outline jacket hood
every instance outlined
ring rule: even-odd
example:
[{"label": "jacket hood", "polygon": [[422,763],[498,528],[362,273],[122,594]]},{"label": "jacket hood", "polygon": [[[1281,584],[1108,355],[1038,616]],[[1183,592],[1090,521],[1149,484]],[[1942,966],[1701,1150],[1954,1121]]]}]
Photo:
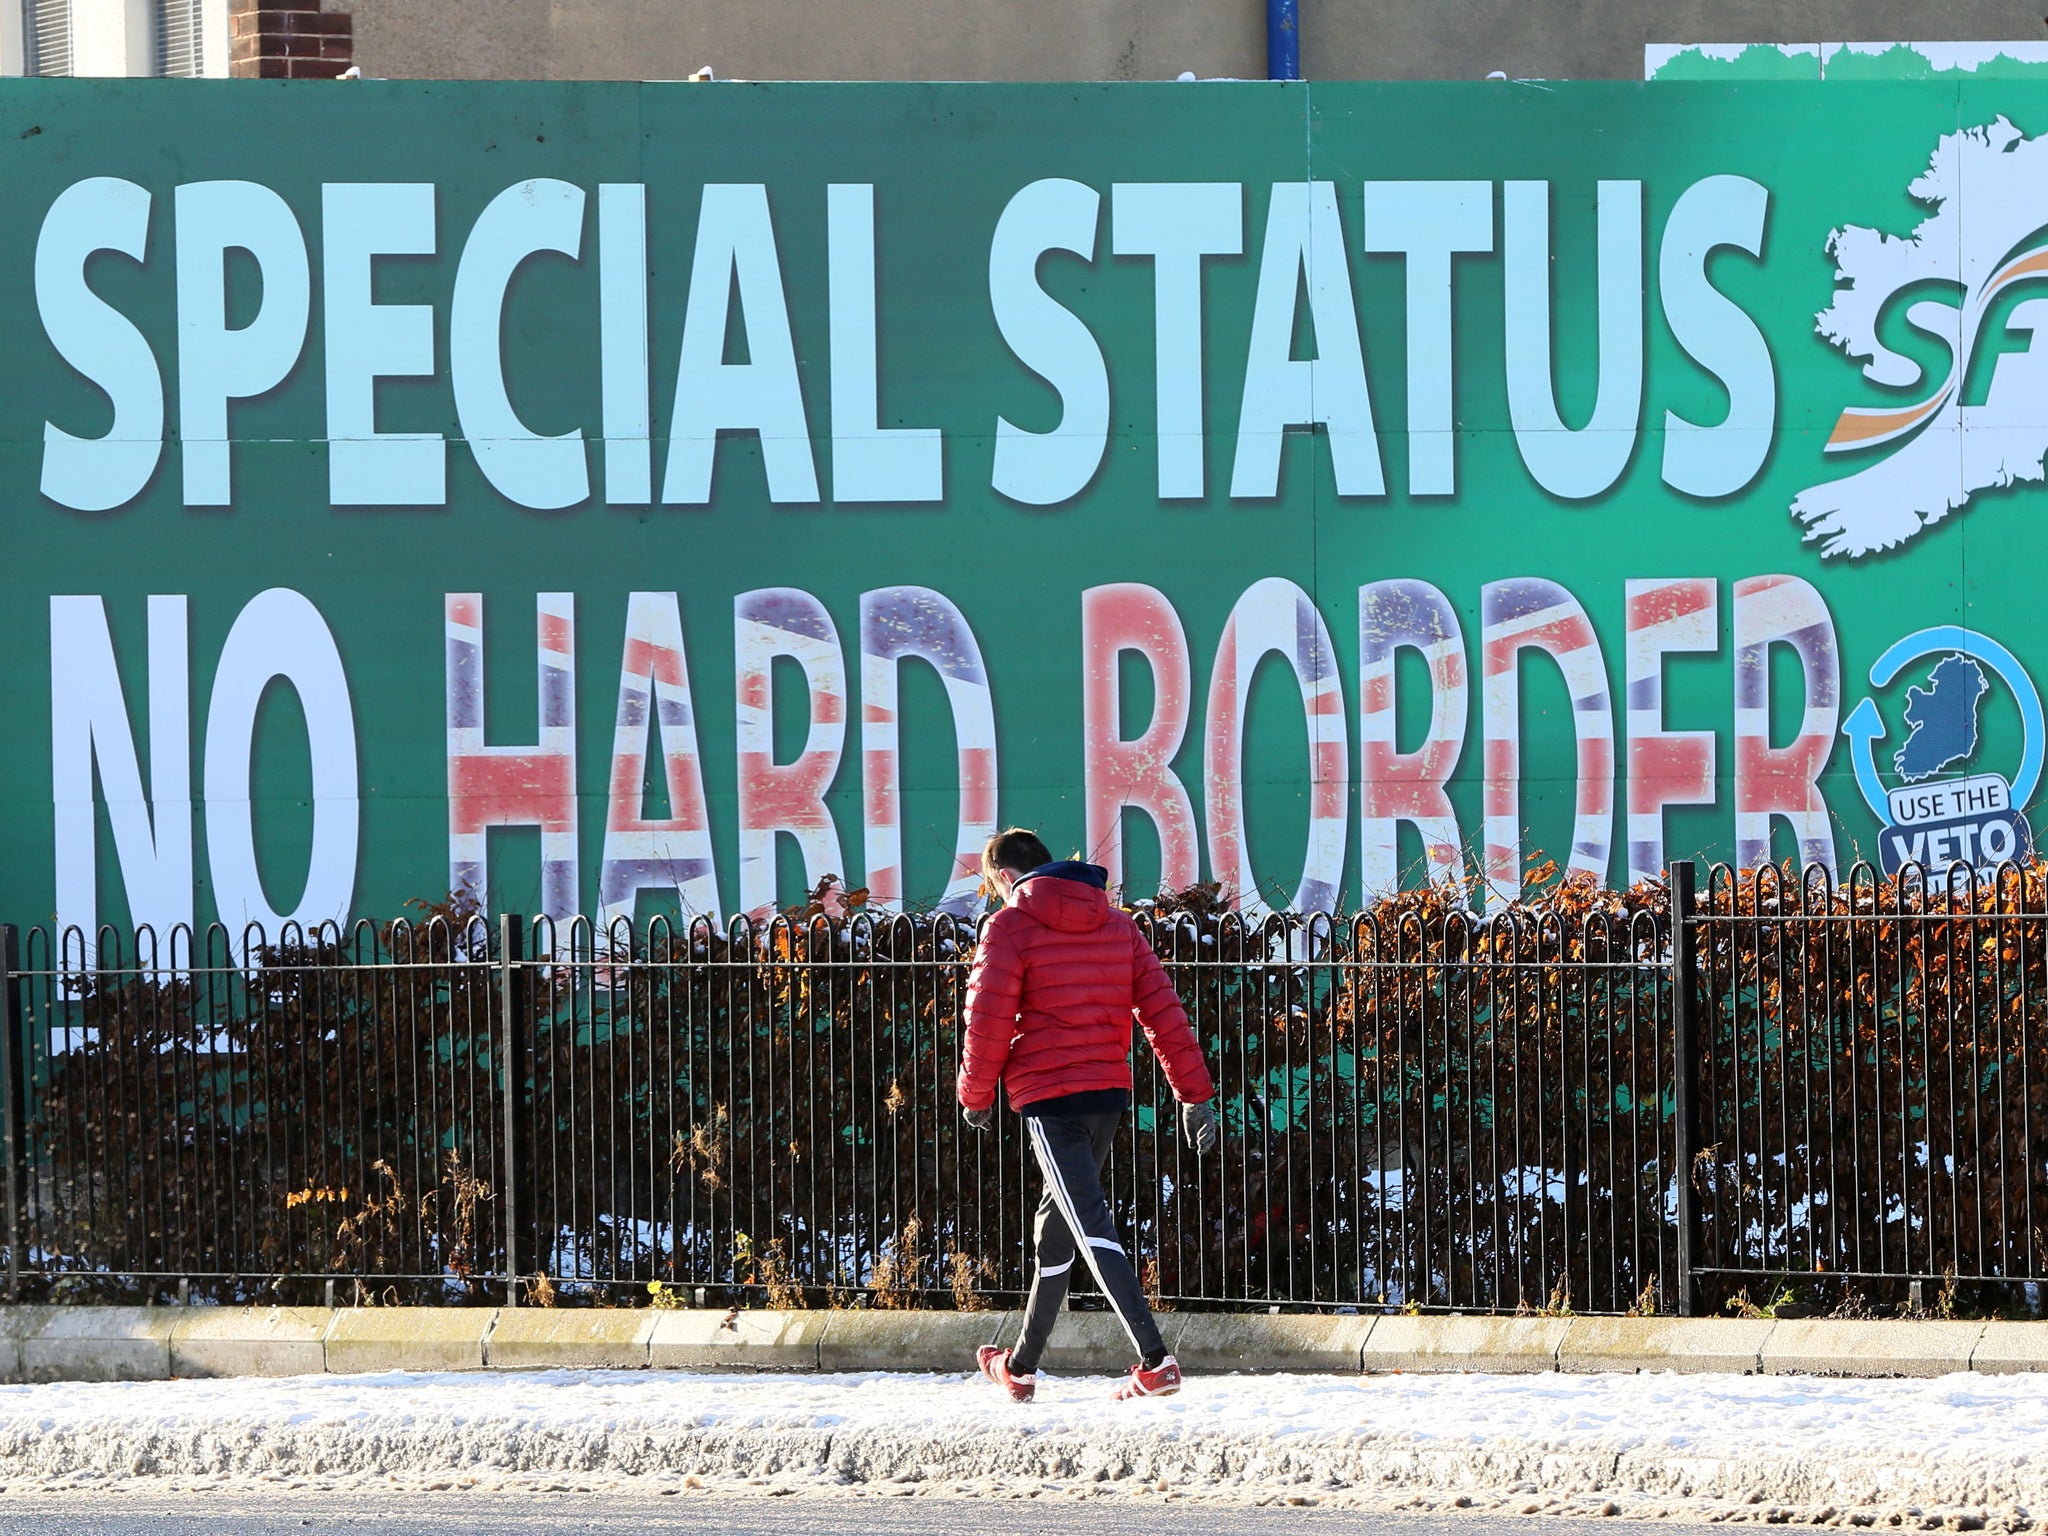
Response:
[{"label": "jacket hood", "polygon": [[1018,882],[1013,903],[1044,925],[1061,931],[1082,932],[1096,929],[1107,919],[1110,909],[1106,893],[1107,871],[1103,867],[1078,861],[1058,861],[1033,870]]}]

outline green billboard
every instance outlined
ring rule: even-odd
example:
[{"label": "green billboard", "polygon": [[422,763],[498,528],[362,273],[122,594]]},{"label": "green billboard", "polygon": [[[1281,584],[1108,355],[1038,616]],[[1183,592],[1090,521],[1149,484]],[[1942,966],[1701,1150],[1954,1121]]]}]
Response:
[{"label": "green billboard", "polygon": [[1631,882],[1681,858],[1985,865],[2026,855],[2043,751],[2035,514],[2048,427],[2048,84],[1992,79],[1909,83],[1011,86],[305,84],[5,81],[0,127],[6,730],[0,741],[0,917],[32,923],[320,922],[463,890],[529,914],[760,913],[836,874],[885,905],[974,905],[972,858],[989,828],[1020,821],[1104,864],[1129,895],[1215,879],[1247,909],[1342,909],[1403,884],[1457,878],[1484,907],[1551,870]]}]

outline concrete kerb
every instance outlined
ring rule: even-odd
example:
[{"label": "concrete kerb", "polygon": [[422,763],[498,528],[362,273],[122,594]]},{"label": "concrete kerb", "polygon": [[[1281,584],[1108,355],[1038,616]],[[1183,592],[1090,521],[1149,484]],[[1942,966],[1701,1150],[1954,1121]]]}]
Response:
[{"label": "concrete kerb", "polygon": [[12,1309],[27,1314],[18,1333],[20,1377],[26,1381],[131,1381],[168,1379],[171,1373],[171,1333],[182,1309],[143,1307],[84,1307],[48,1306]]},{"label": "concrete kerb", "polygon": [[1656,1371],[1755,1374],[1761,1372],[1764,1347],[1777,1323],[1769,1319],[1580,1317],[1572,1319],[1559,1347],[1558,1369],[1573,1373]]},{"label": "concrete kerb", "polygon": [[483,1363],[490,1370],[593,1369],[647,1369],[651,1362],[651,1340],[660,1311],[624,1309],[559,1309],[523,1307],[500,1309],[483,1342]]},{"label": "concrete kerb", "polygon": [[651,1313],[655,1319],[650,1338],[650,1363],[654,1368],[708,1371],[818,1371],[821,1343],[833,1313],[826,1311],[734,1311],[723,1313],[713,1310],[671,1310]]},{"label": "concrete kerb", "polygon": [[1760,1356],[1765,1374],[1931,1377],[1969,1370],[1987,1323],[1932,1320],[1863,1322],[1843,1320],[1818,1319],[1777,1322]]},{"label": "concrete kerb", "polygon": [[[1015,1313],[428,1308],[293,1309],[0,1306],[0,1381],[151,1380],[182,1376],[618,1367],[722,1371],[972,1371],[975,1346],[1014,1338]],[[1282,1371],[1349,1373],[1364,1370],[1509,1372],[1659,1370],[1929,1377],[1955,1371],[2048,1371],[2048,1322],[2006,1322],[1572,1318],[1465,1316],[1342,1316],[1161,1313],[1161,1333],[1189,1372]],[[1110,1312],[1064,1312],[1042,1363],[1056,1375],[1117,1371],[1130,1358],[1131,1344]]]},{"label": "concrete kerb", "polygon": [[398,1370],[419,1371],[475,1371],[485,1369],[485,1340],[500,1312],[490,1307],[465,1308],[374,1307],[338,1310],[325,1340],[326,1371],[340,1375]]},{"label": "concrete kerb", "polygon": [[320,1374],[327,1370],[325,1343],[335,1314],[321,1308],[204,1308],[173,1308],[169,1342],[169,1374],[178,1377],[260,1377]]},{"label": "concrete kerb", "polygon": [[864,1310],[823,1313],[824,1325],[818,1344],[818,1368],[828,1372],[897,1370],[952,1372],[973,1371],[979,1346],[999,1342],[1015,1333],[1019,1314],[1004,1312],[906,1312]]},{"label": "concrete kerb", "polygon": [[2048,1371],[2048,1323],[1992,1321],[1983,1325],[1982,1335],[1971,1356],[1970,1370],[1990,1374]]},{"label": "concrete kerb", "polygon": [[1361,1365],[1364,1370],[1398,1370],[1418,1372],[1472,1371],[1494,1373],[1531,1373],[1555,1370],[1564,1337],[1574,1318],[1491,1316],[1396,1316],[1378,1317],[1361,1349]]},{"label": "concrete kerb", "polygon": [[[1058,1317],[1040,1361],[1041,1368],[1055,1375],[1095,1375],[1121,1373],[1136,1359],[1136,1351],[1118,1316],[1110,1310],[1077,1312],[1064,1310]],[[1177,1352],[1178,1338],[1188,1319],[1188,1314],[1160,1313],[1155,1317],[1168,1352]],[[1014,1339],[1018,1323],[1013,1320],[1004,1337]]]},{"label": "concrete kerb", "polygon": [[18,1307],[0,1307],[0,1384],[22,1381],[20,1342],[20,1332],[24,1322],[23,1314],[29,1309]]},{"label": "concrete kerb", "polygon": [[1187,1313],[1171,1345],[1183,1369],[1191,1373],[1266,1372],[1293,1371],[1347,1373],[1359,1371],[1366,1345],[1380,1319],[1370,1316],[1342,1316]]}]

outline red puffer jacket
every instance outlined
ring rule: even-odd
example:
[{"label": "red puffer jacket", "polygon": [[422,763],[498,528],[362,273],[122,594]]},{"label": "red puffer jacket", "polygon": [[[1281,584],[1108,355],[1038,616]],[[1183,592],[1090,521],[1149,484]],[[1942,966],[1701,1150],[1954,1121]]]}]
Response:
[{"label": "red puffer jacket", "polygon": [[1131,1087],[1130,1053],[1133,1016],[1141,1024],[1177,1099],[1190,1103],[1210,1100],[1215,1088],[1181,1003],[1156,956],[1129,915],[1110,907],[1097,866],[1069,863],[1048,866],[1017,886],[1011,903],[987,922],[969,981],[967,1035],[958,1085],[959,1103],[970,1110],[991,1106],[1000,1080],[1013,1109],[1082,1091]]}]

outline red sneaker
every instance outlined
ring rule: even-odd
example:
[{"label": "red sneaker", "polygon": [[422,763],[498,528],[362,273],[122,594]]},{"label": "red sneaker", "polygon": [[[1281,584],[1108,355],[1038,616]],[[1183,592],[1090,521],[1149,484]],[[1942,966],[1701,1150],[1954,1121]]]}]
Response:
[{"label": "red sneaker", "polygon": [[1119,1386],[1113,1396],[1118,1400],[1174,1394],[1180,1389],[1182,1382],[1181,1372],[1175,1357],[1168,1354],[1156,1368],[1148,1370],[1141,1363],[1131,1367],[1129,1378]]},{"label": "red sneaker", "polygon": [[1032,1401],[1035,1391],[1035,1374],[1013,1375],[1009,1369],[1009,1351],[989,1344],[978,1347],[977,1359],[980,1372],[988,1379],[1005,1388],[1012,1400],[1021,1403]]}]

